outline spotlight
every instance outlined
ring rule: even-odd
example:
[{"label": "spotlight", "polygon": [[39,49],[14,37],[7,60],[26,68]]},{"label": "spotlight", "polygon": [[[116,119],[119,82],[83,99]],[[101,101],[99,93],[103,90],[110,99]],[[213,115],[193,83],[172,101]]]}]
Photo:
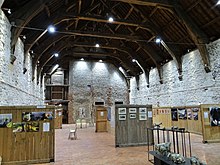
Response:
[{"label": "spotlight", "polygon": [[60,55],[58,53],[54,53],[54,56],[57,57]]},{"label": "spotlight", "polygon": [[8,11],[8,14],[11,14],[11,9],[8,9],[7,13]]},{"label": "spotlight", "polygon": [[84,58],[79,59],[82,61],[84,61]]},{"label": "spotlight", "polygon": [[217,4],[215,5],[220,5],[220,0],[218,0]]},{"label": "spotlight", "polygon": [[104,62],[101,60],[99,60],[99,62]]},{"label": "spotlight", "polygon": [[54,26],[50,25],[47,30],[51,33],[54,33],[56,31]]},{"label": "spotlight", "polygon": [[97,48],[101,46],[98,44],[96,44],[95,47],[97,47]]},{"label": "spotlight", "polygon": [[115,21],[114,20],[113,17],[109,17],[108,21],[111,22]]},{"label": "spotlight", "polygon": [[155,42],[158,44],[161,42],[161,38],[156,38]]},{"label": "spotlight", "polygon": [[136,59],[132,59],[132,62],[136,62]]}]

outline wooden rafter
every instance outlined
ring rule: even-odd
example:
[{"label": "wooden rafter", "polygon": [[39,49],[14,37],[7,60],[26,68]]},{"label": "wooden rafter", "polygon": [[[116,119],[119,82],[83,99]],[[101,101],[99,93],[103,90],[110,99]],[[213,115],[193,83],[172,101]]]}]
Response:
[{"label": "wooden rafter", "polygon": [[[114,19],[114,21],[110,24],[116,24],[121,25],[132,26],[140,28],[144,30],[146,30],[152,33],[153,33],[152,27],[151,26],[148,21],[144,21],[146,22],[144,24],[140,22],[129,21],[125,19]],[[107,18],[98,16],[94,16],[80,15],[71,15],[69,14],[64,16],[66,20],[69,19],[81,20],[90,21],[106,23],[111,23],[108,20]]]},{"label": "wooden rafter", "polygon": [[170,0],[109,0],[112,1],[117,1],[127,3],[139,5],[152,6],[160,6],[169,7],[173,7],[172,3],[170,3]]},{"label": "wooden rafter", "polygon": [[[94,47],[95,49],[95,44],[82,42],[68,41],[69,42],[61,40],[56,47],[57,50],[60,51],[66,48],[77,47]],[[103,49],[109,49],[118,50],[119,52],[123,52],[127,54],[132,58],[130,59],[134,58],[135,53],[130,50],[129,48],[116,45],[111,45],[113,44],[109,45],[105,44],[105,45],[104,46],[103,43],[99,49],[105,48]],[[47,63],[52,57],[51,56],[52,52],[46,52],[47,57],[44,63],[40,65],[39,70],[41,70]],[[128,61],[124,56],[120,56],[118,57],[122,60]],[[136,55],[135,57],[137,57]]]},{"label": "wooden rafter", "polygon": [[[158,27],[157,27],[150,21],[148,21],[148,23],[153,30],[154,28],[154,36],[149,40],[147,41],[150,41],[155,38],[156,35],[160,36],[163,39],[162,44],[162,45],[170,55],[173,59],[176,65],[178,72],[179,76],[178,76],[180,81],[181,79],[182,81],[182,62],[180,56],[180,51],[178,46],[173,44],[171,44],[167,45],[165,41],[166,38]],[[143,15],[142,16],[145,20],[149,20],[149,17],[147,17]],[[140,12],[139,9],[138,9],[135,7],[136,10]],[[162,69],[158,69],[159,72]],[[158,64],[157,66],[159,66]]]},{"label": "wooden rafter", "polygon": [[[38,1],[32,0],[25,5],[15,12],[10,16],[10,21],[15,23],[15,27],[12,27],[11,40],[11,48],[12,54],[14,53],[15,45],[17,41],[17,40],[21,33],[24,27],[28,24],[30,20],[43,10],[45,6],[45,2],[46,3],[50,0],[45,0],[43,4],[41,1]],[[36,5],[33,5],[34,4]],[[18,18],[20,19],[17,19]]]},{"label": "wooden rafter", "polygon": [[208,42],[209,44],[209,40],[205,33],[197,26],[187,14],[178,2],[176,2],[174,6],[174,9],[177,15],[183,22],[187,28],[188,31],[192,39],[196,45],[199,51],[202,58],[204,64],[204,68],[206,72],[210,72],[211,71],[210,66],[210,64],[208,52],[206,45]]}]

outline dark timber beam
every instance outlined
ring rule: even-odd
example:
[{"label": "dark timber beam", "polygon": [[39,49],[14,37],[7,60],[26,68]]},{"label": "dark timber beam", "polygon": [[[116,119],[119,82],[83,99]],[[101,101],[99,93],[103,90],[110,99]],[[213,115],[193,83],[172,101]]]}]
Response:
[{"label": "dark timber beam", "polygon": [[83,20],[87,21],[91,21],[104,23],[115,24],[128,26],[132,26],[137,27],[141,29],[146,30],[152,33],[153,33],[153,29],[150,24],[147,23],[150,23],[146,21],[144,24],[139,22],[129,21],[125,19],[127,18],[123,19],[119,19],[121,20],[115,18],[113,22],[110,23],[107,18],[98,16],[94,16],[80,15],[65,15],[64,17],[67,19]]},{"label": "dark timber beam", "polygon": [[[56,49],[60,52],[64,49],[74,47],[94,47],[95,49],[95,45],[90,43],[84,43],[69,41],[62,41],[64,40],[61,41],[57,44],[55,45]],[[132,54],[130,54],[126,48],[120,47],[116,45],[112,46],[114,45],[101,45],[101,47],[97,49],[105,48],[103,49],[110,49],[117,50],[121,52],[123,52],[129,55],[131,58],[132,59],[133,58]],[[46,57],[43,57],[45,58],[39,61],[46,61],[51,58],[52,58],[52,53],[54,52],[48,51],[45,53]],[[123,56],[118,56],[122,59],[126,61],[128,61],[128,59]],[[43,66],[46,65],[46,63],[45,63],[41,65],[41,67],[45,67]],[[51,48],[52,51],[55,49]],[[129,60],[131,61],[133,60]]]},{"label": "dark timber beam", "polygon": [[[160,29],[153,24],[153,22],[148,21],[149,26],[153,29],[155,34],[149,41],[155,38],[156,35],[161,36],[162,40],[163,39],[161,43],[162,45],[170,55],[173,59],[176,65],[178,72],[179,76],[178,76],[180,81],[182,81],[182,65],[181,56],[179,52],[180,52],[180,50],[178,46],[173,44],[166,44],[166,42],[164,40],[166,39]],[[146,16],[142,15],[142,17],[143,17],[145,21],[149,19]],[[136,10],[140,12],[138,8],[135,7]]]},{"label": "dark timber beam", "polygon": [[[60,58],[61,62],[64,57],[71,56],[77,58],[85,58],[89,57],[88,58],[92,56],[93,57],[95,57],[105,60],[105,58],[108,58],[119,61],[119,65],[120,64],[124,67],[129,69],[132,75],[136,75],[137,71],[135,68],[129,67],[129,63],[127,63],[125,59],[120,56],[120,58],[117,54],[113,53],[106,53],[90,52],[75,52],[71,50],[69,50],[65,51],[67,50],[61,52],[62,56]],[[38,76],[40,75],[43,69],[43,67],[39,67]],[[45,66],[51,59],[49,59],[41,66]]]},{"label": "dark timber beam", "polygon": [[160,6],[169,7],[173,7],[172,3],[170,3],[170,0],[112,0],[110,1],[115,1],[127,3],[139,5],[152,6]]},{"label": "dark timber beam", "polygon": [[45,2],[32,0],[27,3],[27,4],[23,6],[18,10],[11,15],[9,19],[15,26],[12,26],[11,43],[11,54],[14,54],[14,51],[17,40],[21,33],[23,29],[32,19],[33,18],[42,11],[45,7],[45,3],[46,3],[50,0],[47,0],[43,1]]},{"label": "dark timber beam", "polygon": [[59,32],[59,33],[67,35],[73,35],[82,36],[91,37],[104,38],[115,39],[120,40],[135,41],[141,41],[144,39],[139,36],[131,36],[123,34],[117,34],[101,33],[89,31],[85,32],[86,31],[80,31],[74,30],[76,31],[65,31]]},{"label": "dark timber beam", "polygon": [[155,57],[159,58],[157,52],[156,52],[148,45],[142,42],[138,42],[138,44],[148,55],[154,63],[156,67],[158,70],[160,81],[161,85],[163,82],[161,70],[161,67],[157,62],[155,58],[157,58]]},{"label": "dark timber beam", "polygon": [[186,26],[189,33],[192,39],[196,45],[199,51],[202,58],[204,64],[204,68],[207,73],[211,71],[210,66],[210,64],[208,52],[206,45],[208,42],[209,44],[209,40],[205,33],[199,28],[187,14],[182,7],[177,1],[174,6],[174,9],[179,18],[181,19]]}]

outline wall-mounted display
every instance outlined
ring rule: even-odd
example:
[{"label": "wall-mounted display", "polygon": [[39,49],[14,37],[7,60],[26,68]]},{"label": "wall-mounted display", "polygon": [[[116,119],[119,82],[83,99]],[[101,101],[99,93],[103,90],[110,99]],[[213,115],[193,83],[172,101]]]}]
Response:
[{"label": "wall-mounted display", "polygon": [[194,108],[190,109],[192,110],[194,120],[198,120],[198,116],[199,108]]},{"label": "wall-mounted display", "polygon": [[119,120],[126,120],[126,115],[119,115]]},{"label": "wall-mounted display", "polygon": [[172,121],[178,121],[178,116],[177,109],[176,108],[172,108],[171,111],[171,115]]},{"label": "wall-mounted display", "polygon": [[139,113],[147,113],[147,109],[145,108],[139,108]]},{"label": "wall-mounted display", "polygon": [[16,132],[25,132],[25,123],[23,122],[19,122],[17,123],[13,123],[13,126],[12,126],[14,134]]},{"label": "wall-mounted display", "polygon": [[211,107],[209,108],[210,114],[210,125],[213,126],[220,126],[220,107]]},{"label": "wall-mounted display", "polygon": [[12,127],[12,114],[0,114],[0,128]]},{"label": "wall-mounted display", "polygon": [[126,108],[118,108],[118,114],[126,114]]},{"label": "wall-mounted display", "polygon": [[187,113],[186,109],[182,108],[184,109],[178,109],[178,113],[179,119],[183,119],[186,120],[187,118]]},{"label": "wall-mounted display", "polygon": [[129,113],[137,113],[137,112],[136,108],[129,108]]},{"label": "wall-mounted display", "polygon": [[130,119],[135,119],[136,118],[136,114],[130,114]]},{"label": "wall-mounted display", "polygon": [[144,114],[139,114],[139,120],[147,120],[147,118],[146,114],[142,113]]},{"label": "wall-mounted display", "polygon": [[53,118],[53,113],[51,112],[23,112],[22,115],[22,121],[24,122],[35,121],[39,121],[52,120]]},{"label": "wall-mounted display", "polygon": [[28,122],[30,123],[26,123],[25,129],[26,127],[26,132],[38,132],[39,130],[39,122]]},{"label": "wall-mounted display", "polygon": [[188,109],[187,110],[187,118],[190,120],[192,120],[192,112],[190,108]]}]

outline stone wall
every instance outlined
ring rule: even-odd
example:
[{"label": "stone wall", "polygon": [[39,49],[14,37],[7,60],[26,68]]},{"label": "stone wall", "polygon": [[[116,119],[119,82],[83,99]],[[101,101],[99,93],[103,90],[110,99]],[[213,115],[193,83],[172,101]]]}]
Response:
[{"label": "stone wall", "polygon": [[[0,11],[0,97],[1,95],[0,105],[37,105],[44,103],[44,92],[43,88],[44,84],[37,84],[37,80],[32,81],[32,59],[29,54],[24,57],[24,46],[21,40],[19,38],[16,45],[14,55],[17,58],[13,64],[10,63],[10,53],[11,55],[10,47],[10,43],[11,33],[10,31],[11,27],[9,22],[2,11]],[[26,58],[26,62],[25,67],[27,68],[27,72],[23,75],[24,62],[24,58]]]},{"label": "stone wall", "polygon": [[210,58],[212,72],[206,73],[198,50],[193,51],[183,56],[182,60],[183,62],[183,81],[179,81],[178,74],[174,61],[171,61],[164,65],[162,69],[163,70],[162,74],[163,78],[163,84],[159,84],[159,78],[157,69],[152,69],[150,72],[150,86],[148,89],[145,76],[142,74],[140,77],[140,87],[137,91],[137,86],[135,78],[131,79],[131,88],[130,99],[131,103],[136,104],[150,104],[162,106],[183,106],[188,105],[209,104],[220,103],[220,40],[216,41],[208,45],[208,49]]},{"label": "stone wall", "polygon": [[94,102],[104,102],[106,106],[111,107],[112,117],[113,117],[111,121],[114,121],[114,105],[115,101],[122,101],[127,105],[129,100],[128,98],[129,94],[125,78],[124,78],[119,70],[112,65],[107,63],[92,62],[80,61],[71,61],[69,69],[69,101],[70,99],[69,108],[69,115],[74,121],[80,117],[80,110],[84,109],[86,113],[85,112],[85,117],[90,119],[96,114],[93,114],[94,110]]}]

